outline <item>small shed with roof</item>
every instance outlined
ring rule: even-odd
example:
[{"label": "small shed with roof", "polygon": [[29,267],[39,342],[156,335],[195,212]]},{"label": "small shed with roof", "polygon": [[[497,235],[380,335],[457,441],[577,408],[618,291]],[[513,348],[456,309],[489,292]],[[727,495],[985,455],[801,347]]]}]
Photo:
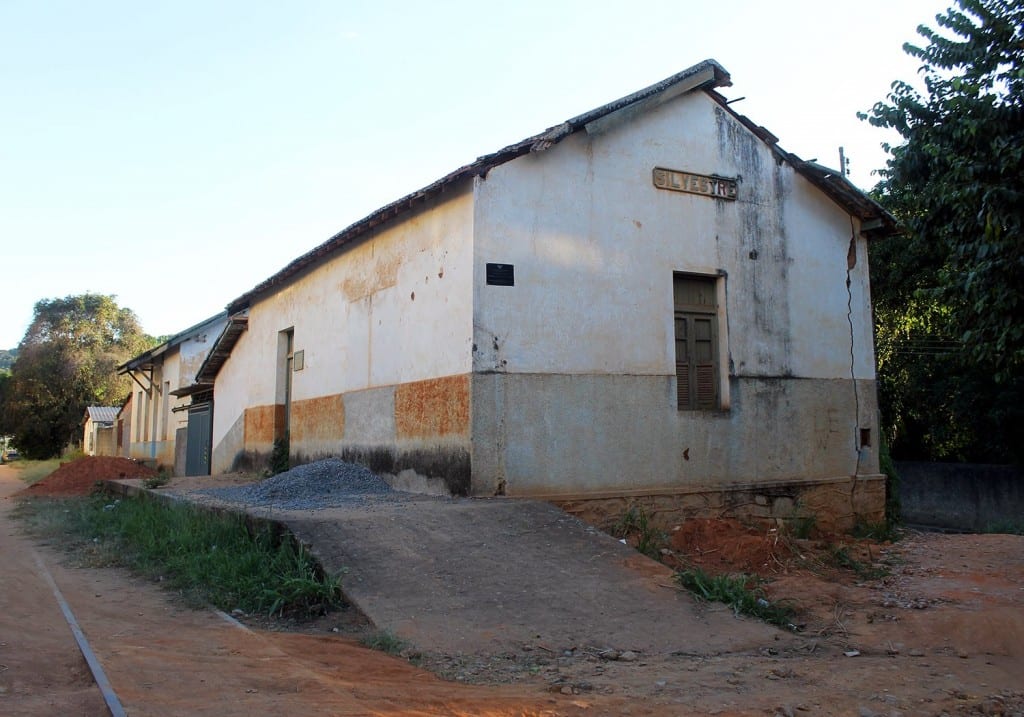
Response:
[{"label": "small shed with roof", "polygon": [[114,428],[120,407],[112,406],[90,406],[85,409],[83,420],[83,432],[82,451],[88,456],[111,456],[116,455],[116,440]]}]

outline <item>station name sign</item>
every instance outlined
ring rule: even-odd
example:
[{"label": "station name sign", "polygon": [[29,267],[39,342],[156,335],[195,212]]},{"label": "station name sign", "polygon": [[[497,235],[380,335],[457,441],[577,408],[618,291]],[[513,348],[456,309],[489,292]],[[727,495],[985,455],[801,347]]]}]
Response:
[{"label": "station name sign", "polygon": [[734,201],[737,197],[738,189],[738,184],[736,180],[727,178],[703,175],[657,167],[653,168],[653,183],[655,187],[666,190],[697,194],[714,198]]}]

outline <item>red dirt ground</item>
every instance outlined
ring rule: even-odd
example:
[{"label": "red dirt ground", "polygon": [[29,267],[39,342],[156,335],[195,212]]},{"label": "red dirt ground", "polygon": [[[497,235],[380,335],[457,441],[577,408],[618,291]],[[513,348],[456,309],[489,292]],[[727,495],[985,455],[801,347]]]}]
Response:
[{"label": "red dirt ground", "polygon": [[668,551],[663,551],[662,561],[674,568],[700,568],[712,575],[746,573],[770,580],[795,573],[809,573],[837,580],[836,571],[843,567],[837,561],[837,551],[841,551],[844,558],[868,569],[878,560],[888,544],[865,539],[857,539],[847,535],[820,534],[813,539],[796,539],[783,528],[748,525],[733,519],[694,519],[675,527],[668,535]]},{"label": "red dirt ground", "polygon": [[778,572],[792,557],[791,544],[781,539],[778,530],[746,526],[735,520],[702,519],[688,521],[674,529],[669,536],[669,547],[673,552],[667,555],[667,562],[679,564],[672,567],[699,567],[712,574]]},{"label": "red dirt ground", "polygon": [[57,470],[41,481],[27,488],[28,495],[63,496],[89,495],[94,489],[97,481],[108,479],[131,478],[142,478],[156,475],[155,471],[145,465],[123,457],[86,456],[63,464]]},{"label": "red dirt ground", "polygon": [[[492,686],[465,683],[460,672],[448,683],[403,659],[366,650],[325,622],[312,635],[237,629],[211,611],[190,611],[177,604],[154,583],[128,576],[122,570],[66,568],[53,547],[39,548],[130,714],[235,717],[324,714],[400,717],[530,715],[584,717],[851,715],[865,717],[967,717],[1024,715],[1024,537],[1009,535],[944,535],[913,533],[891,546],[834,535],[804,541],[768,528],[751,528],[734,521],[690,521],[669,533],[663,560],[716,573],[757,573],[772,600],[786,600],[798,607],[799,634],[752,652],[717,654],[645,654],[632,661],[609,660],[586,649],[544,654],[523,663],[514,683]],[[48,588],[37,576],[30,543],[8,519],[13,500],[0,506],[0,703],[0,715],[103,714],[59,611]],[[18,488],[0,466],[0,498]],[[837,549],[870,573],[837,565]]]}]

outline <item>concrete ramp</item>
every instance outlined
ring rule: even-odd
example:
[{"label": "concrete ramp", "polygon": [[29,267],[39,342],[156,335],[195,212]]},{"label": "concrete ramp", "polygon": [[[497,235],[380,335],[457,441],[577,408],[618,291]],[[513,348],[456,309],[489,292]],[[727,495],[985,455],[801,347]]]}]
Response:
[{"label": "concrete ramp", "polygon": [[[538,646],[559,651],[576,647],[641,651],[647,654],[677,652],[703,655],[752,650],[778,642],[786,634],[760,622],[736,617],[727,607],[700,604],[674,587],[669,569],[545,502],[510,499],[472,499],[450,500],[425,498],[406,501],[368,499],[348,507],[303,512],[275,510],[271,517],[286,524],[302,541],[308,543],[328,571],[347,570],[342,582],[347,596],[377,627],[387,629],[423,650],[456,653],[492,654]],[[252,511],[266,518],[267,511]]]}]

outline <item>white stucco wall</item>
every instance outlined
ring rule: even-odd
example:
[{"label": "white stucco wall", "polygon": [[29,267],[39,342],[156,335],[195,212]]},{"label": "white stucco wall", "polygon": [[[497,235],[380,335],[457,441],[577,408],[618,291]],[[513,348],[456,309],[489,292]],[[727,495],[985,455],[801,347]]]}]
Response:
[{"label": "white stucco wall", "polygon": [[239,340],[217,378],[213,430],[215,469],[226,469],[226,457],[216,449],[235,427],[247,408],[278,403],[278,334],[292,327],[295,351],[304,351],[304,369],[293,374],[292,402],[471,372],[472,313],[472,194],[468,184],[449,192],[399,223],[379,230],[252,303],[247,330]]},{"label": "white stucco wall", "polygon": [[[175,442],[178,430],[187,427],[187,412],[173,410],[191,403],[191,397],[178,397],[170,395],[171,391],[192,385],[199,367],[226,323],[226,316],[203,325],[199,329],[172,345],[155,357],[152,378],[154,390],[144,392],[138,383],[132,382],[132,393],[135,406],[131,420],[127,423],[126,440],[130,457],[156,462],[167,467],[174,466]],[[149,385],[149,372],[135,372],[142,384]]]},{"label": "white stucco wall", "polygon": [[[877,471],[877,455],[856,445],[858,427],[873,427],[876,404],[865,242],[849,215],[788,166],[777,163],[769,148],[704,93],[694,92],[620,123],[604,122],[600,133],[577,133],[549,150],[515,159],[475,181],[474,369],[482,377],[474,384],[474,490],[478,493],[557,494],[770,481],[822,479]],[[677,411],[674,386],[673,272],[720,276],[722,389],[726,399],[723,411]],[[654,167],[739,179],[736,202],[657,189],[651,180]],[[486,286],[486,262],[514,264],[515,287]],[[851,233],[857,254],[848,297],[846,282]]]},{"label": "white stucco wall", "polygon": [[[164,363],[162,381],[160,388],[160,415],[158,421],[158,431],[156,435],[158,439],[173,445],[176,430],[180,427],[184,427],[187,423],[187,414],[183,412],[174,413],[172,409],[189,401],[189,399],[183,399],[169,395],[169,391],[176,390],[180,385],[180,375],[182,367],[180,350],[176,348],[166,353]],[[173,446],[170,450],[171,461],[173,465]]]},{"label": "white stucco wall", "polygon": [[[705,94],[696,91],[642,114],[603,121],[600,131],[575,134],[548,150],[514,159],[328,258],[253,300],[248,326],[216,380],[212,470],[227,471],[244,452],[268,451],[283,395],[280,381],[281,331],[294,331],[293,350],[304,354],[304,369],[292,374],[292,404],[302,412],[302,437],[293,436],[292,452],[304,458],[341,453],[398,472],[398,453],[413,454],[428,477],[457,471],[476,494],[569,494],[828,479],[877,473],[876,448],[857,444],[860,428],[873,426],[876,410],[865,241],[848,215],[788,166],[778,164],[770,149]],[[718,276],[721,411],[678,411],[675,402],[673,272]],[[651,180],[654,167],[737,178],[740,190],[735,202],[657,189]],[[515,287],[487,286],[486,263],[514,264]],[[471,389],[463,381],[419,383],[473,372]],[[851,236],[857,262],[847,267]]]},{"label": "white stucco wall", "polygon": [[[475,286],[476,369],[487,370],[504,360],[501,371],[531,373],[614,373],[666,375],[673,372],[672,315],[672,271],[728,275],[729,348],[738,374],[850,379],[850,329],[846,317],[846,270],[851,218],[787,166],[778,167],[769,149],[705,95],[695,91],[593,138],[580,132],[546,152],[526,156],[495,168],[477,182]],[[734,203],[654,188],[650,174],[655,166],[740,178],[739,197]],[[867,284],[864,240],[859,238],[853,308],[858,378],[873,378],[868,297],[860,288]],[[515,288],[485,286],[485,262],[513,263],[517,274]]]},{"label": "white stucco wall", "polygon": [[177,348],[180,362],[177,374],[177,385],[172,385],[172,389],[182,388],[194,384],[196,373],[226,324],[228,318],[224,315],[206,324],[179,344]]},{"label": "white stucco wall", "polygon": [[130,456],[139,460],[154,461],[163,466],[173,466],[175,432],[178,427],[185,425],[185,414],[172,412],[173,407],[181,404],[184,400],[169,395],[169,391],[179,387],[178,380],[180,362],[177,347],[171,347],[156,358],[152,374],[136,372],[142,383],[148,386],[152,380],[153,389],[144,392],[138,383],[133,383],[134,402],[141,415],[134,412],[129,431],[130,439]]}]

